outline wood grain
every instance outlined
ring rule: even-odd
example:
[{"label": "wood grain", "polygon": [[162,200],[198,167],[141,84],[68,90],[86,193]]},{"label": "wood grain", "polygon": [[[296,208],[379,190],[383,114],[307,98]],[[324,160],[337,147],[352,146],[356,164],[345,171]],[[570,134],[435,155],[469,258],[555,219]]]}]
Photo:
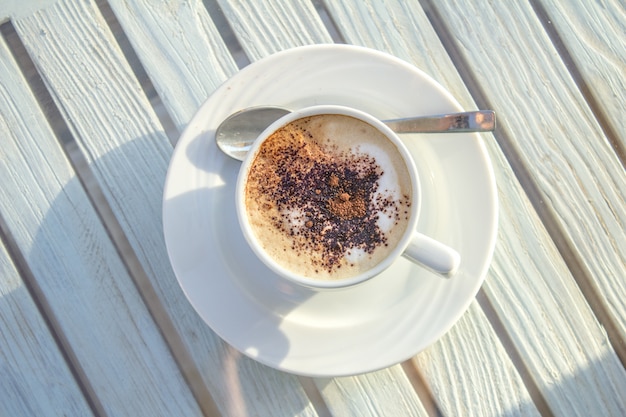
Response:
[{"label": "wood grain", "polygon": [[[86,379],[79,382],[87,388],[99,413],[106,415],[200,415],[200,411],[179,370],[101,223],[30,91],[17,66],[2,42],[0,46],[0,111],[3,129],[0,172],[3,182],[0,192],[0,211],[10,233],[29,268],[48,309],[48,318],[66,344],[62,347],[68,357],[76,362],[72,364]],[[54,364],[63,373],[63,361]]]},{"label": "wood grain", "polygon": [[263,57],[282,50],[298,46],[319,43],[331,43],[332,39],[328,33],[311,2],[301,0],[286,2],[277,2],[266,0],[255,2],[233,2],[225,0],[217,0],[230,24],[242,47],[252,62]]},{"label": "wood grain", "polygon": [[318,378],[314,381],[333,415],[338,416],[369,416],[373,417],[382,416],[397,416],[408,415],[417,417],[429,415],[423,404],[418,400],[417,395],[400,365],[396,365],[379,371],[373,372],[356,377],[328,378]]},{"label": "wood grain", "polygon": [[126,0],[111,0],[110,5],[121,24],[126,35],[134,48],[164,104],[172,115],[180,132],[203,101],[226,79],[237,71],[237,67],[224,44],[218,31],[200,0],[159,2]]},{"label": "wood grain", "polygon": [[[613,282],[611,275],[625,271],[626,261],[625,213],[623,209],[626,184],[626,173],[620,164],[567,70],[559,60],[547,37],[535,36],[531,38],[514,35],[523,31],[540,31],[539,24],[530,10],[524,9],[501,14],[498,30],[508,28],[510,43],[506,61],[496,63],[508,70],[507,77],[518,77],[526,81],[526,91],[510,91],[508,96],[493,94],[491,99],[503,103],[515,103],[513,110],[523,110],[532,119],[525,123],[518,118],[503,114],[513,134],[537,139],[516,142],[520,155],[533,172],[533,177],[555,210],[573,245],[599,284],[607,288],[604,294],[622,298],[624,287],[618,282]],[[482,68],[483,74],[497,64],[491,60],[477,61],[476,55],[484,52],[490,45],[484,42],[482,46],[467,42],[463,44],[477,48],[465,51],[471,64]],[[524,103],[541,104],[540,108],[529,109],[522,107]],[[511,101],[513,94],[519,94],[529,99]],[[615,309],[615,313],[624,324],[623,313]],[[528,62],[547,62],[538,68]],[[470,33],[460,32],[456,36],[466,36]],[[542,100],[534,99],[527,94],[531,93]],[[614,297],[610,303],[620,305]],[[529,55],[528,51],[536,51],[536,55]],[[494,30],[493,26],[482,30]],[[620,60],[617,54],[612,60]],[[491,78],[500,81],[500,77]]]},{"label": "wood grain", "polygon": [[566,62],[573,78],[598,118],[609,140],[613,141],[622,159],[622,164],[626,164],[626,121],[623,116],[626,112],[626,78],[626,10],[622,1],[589,2],[577,0],[566,2],[539,1],[539,10],[545,14],[543,24],[549,29],[554,28],[553,40],[557,49]]},{"label": "wood grain", "polygon": [[530,394],[513,361],[509,359],[505,348],[476,301],[449,333],[433,346],[412,359],[428,383],[434,397],[445,415],[479,416],[484,415],[528,416],[537,416],[542,415]]},{"label": "wood grain", "polygon": [[[472,30],[467,30],[463,17],[453,11],[454,6],[441,4],[441,14],[446,16],[460,51],[476,73],[489,74],[488,78],[478,78],[491,103],[500,110],[506,133],[513,139],[510,145],[527,169],[530,179],[537,187],[543,202],[553,214],[565,242],[572,250],[585,271],[587,284],[601,293],[605,300],[606,307],[612,314],[624,340],[626,329],[626,306],[622,303],[626,290],[626,284],[621,278],[626,274],[626,212],[624,202],[626,194],[626,172],[606,138],[584,99],[547,35],[543,33],[540,23],[531,7],[520,5],[509,10],[484,7],[485,12],[472,26]],[[498,39],[497,47],[505,47],[509,53],[488,60],[488,52],[497,46],[485,35],[495,31],[502,34]],[[527,87],[515,89],[505,86],[506,80],[513,78],[519,80],[516,84]],[[536,33],[532,37],[520,35],[523,33]]]}]

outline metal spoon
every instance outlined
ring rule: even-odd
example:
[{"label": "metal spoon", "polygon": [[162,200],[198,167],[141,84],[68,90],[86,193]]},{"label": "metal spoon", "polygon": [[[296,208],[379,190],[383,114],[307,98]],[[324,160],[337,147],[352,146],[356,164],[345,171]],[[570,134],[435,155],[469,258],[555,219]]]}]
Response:
[{"label": "metal spoon", "polygon": [[[259,106],[244,109],[232,114],[220,124],[216,131],[216,140],[219,148],[226,154],[237,160],[243,161],[251,145],[261,132],[273,122],[291,111],[283,108],[268,106]],[[491,110],[476,111],[388,120],[382,121],[397,133],[439,133],[462,132],[486,132],[495,130],[495,112]]]}]

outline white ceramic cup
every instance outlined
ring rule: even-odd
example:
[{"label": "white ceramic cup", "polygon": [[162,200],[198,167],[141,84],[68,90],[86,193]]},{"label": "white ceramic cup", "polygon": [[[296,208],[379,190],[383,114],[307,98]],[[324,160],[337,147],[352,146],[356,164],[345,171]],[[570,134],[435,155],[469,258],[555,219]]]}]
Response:
[{"label": "white ceramic cup", "polygon": [[[436,240],[422,234],[416,230],[420,211],[421,189],[417,168],[411,155],[396,133],[378,119],[362,111],[343,106],[329,105],[319,105],[301,109],[288,114],[277,120],[261,133],[250,149],[240,168],[236,189],[236,206],[239,223],[244,236],[252,250],[263,263],[279,275],[293,282],[312,288],[343,288],[363,282],[379,274],[396,261],[399,256],[403,256],[416,263],[444,277],[450,277],[455,274],[460,264],[460,255],[453,249]],[[402,157],[411,178],[412,203],[409,208],[408,226],[397,244],[383,260],[370,269],[351,277],[334,280],[318,279],[296,273],[280,265],[263,248],[257,239],[248,219],[245,197],[248,175],[262,143],[280,128],[294,121],[305,117],[326,114],[333,114],[349,116],[365,122],[383,133],[386,138],[395,145]]]}]

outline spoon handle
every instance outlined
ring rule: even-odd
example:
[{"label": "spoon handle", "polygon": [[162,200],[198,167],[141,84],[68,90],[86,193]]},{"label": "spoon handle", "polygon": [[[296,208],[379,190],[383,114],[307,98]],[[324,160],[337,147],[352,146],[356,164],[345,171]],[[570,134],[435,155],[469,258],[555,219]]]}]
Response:
[{"label": "spoon handle", "polygon": [[389,120],[385,120],[384,123],[397,133],[435,133],[458,132],[487,132],[495,130],[495,112],[491,110],[483,110],[479,111],[475,111],[419,117],[404,118]]}]

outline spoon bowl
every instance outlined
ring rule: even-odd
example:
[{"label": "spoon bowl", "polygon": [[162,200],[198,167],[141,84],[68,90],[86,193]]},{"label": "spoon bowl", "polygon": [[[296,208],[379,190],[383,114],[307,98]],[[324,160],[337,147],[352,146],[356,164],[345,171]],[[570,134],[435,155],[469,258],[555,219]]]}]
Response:
[{"label": "spoon bowl", "polygon": [[226,154],[237,160],[243,161],[251,145],[264,129],[276,120],[291,112],[284,108],[269,106],[260,106],[247,108],[234,113],[224,120],[217,129],[216,134],[216,139],[218,147]]},{"label": "spoon bowl", "polygon": [[[243,161],[252,144],[263,131],[276,120],[290,112],[290,110],[274,106],[257,106],[246,108],[234,113],[224,120],[216,130],[216,141],[219,148],[227,155],[238,160]],[[491,110],[482,110],[458,113],[453,113],[430,116],[425,116],[388,120],[382,121],[397,133],[441,133],[464,132],[487,132],[495,130],[495,112]]]}]

